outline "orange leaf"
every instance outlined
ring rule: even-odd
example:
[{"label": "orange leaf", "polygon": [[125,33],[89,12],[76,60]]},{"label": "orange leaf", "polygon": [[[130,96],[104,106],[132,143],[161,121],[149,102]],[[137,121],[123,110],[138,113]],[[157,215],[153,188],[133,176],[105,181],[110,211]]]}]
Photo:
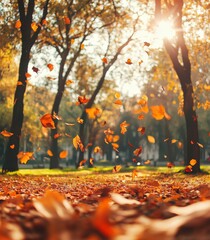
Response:
[{"label": "orange leaf", "polygon": [[53,155],[52,151],[51,150],[47,150],[47,152],[48,156],[52,157]]},{"label": "orange leaf", "polygon": [[53,137],[55,138],[53,139],[57,139],[62,135],[58,133],[57,133],[56,134],[55,133]]},{"label": "orange leaf", "polygon": [[119,105],[123,105],[121,100],[119,99],[117,99],[114,103],[114,104]]},{"label": "orange leaf", "polygon": [[129,57],[126,62],[126,64],[131,65],[132,63],[131,59]]},{"label": "orange leaf", "polygon": [[122,166],[120,165],[115,165],[113,168],[112,172],[115,173],[119,172],[121,170]]},{"label": "orange leaf", "polygon": [[91,165],[95,164],[94,163],[94,158],[90,158],[90,160],[89,160]]},{"label": "orange leaf", "polygon": [[190,165],[186,166],[185,171],[187,173],[193,172],[192,171],[192,167],[193,166]]},{"label": "orange leaf", "polygon": [[21,164],[26,164],[33,156],[33,152],[19,152],[17,156],[17,157],[19,160]]},{"label": "orange leaf", "polygon": [[133,151],[133,154],[138,157],[142,152],[142,146],[139,147]]},{"label": "orange leaf", "polygon": [[122,135],[123,133],[124,135],[126,131],[127,133],[127,127],[131,124],[129,124],[125,121],[123,121],[120,125]]},{"label": "orange leaf", "polygon": [[17,86],[22,86],[24,84],[20,81],[18,81],[17,84]]},{"label": "orange leaf", "polygon": [[86,108],[86,110],[85,110],[88,115],[89,118],[91,119],[95,119],[101,112],[102,111],[98,108]]},{"label": "orange leaf", "polygon": [[119,148],[119,145],[116,143],[111,143],[113,148],[114,150],[115,148],[115,150]]},{"label": "orange leaf", "polygon": [[173,144],[177,142],[177,140],[176,139],[172,139],[171,142]]},{"label": "orange leaf", "polygon": [[104,57],[103,59],[102,57],[102,62],[106,64],[108,63],[108,61],[106,57]]},{"label": "orange leaf", "polygon": [[25,77],[28,78],[32,77],[31,76],[31,74],[27,72],[26,74],[25,72]]},{"label": "orange leaf", "polygon": [[73,83],[73,81],[71,80],[67,80],[66,82],[66,86],[67,86]]},{"label": "orange leaf", "polygon": [[84,122],[84,120],[79,117],[78,116],[77,121],[79,124],[83,124]]},{"label": "orange leaf", "polygon": [[201,143],[197,142],[197,144],[200,148],[204,148],[204,147]]},{"label": "orange leaf", "polygon": [[67,157],[68,155],[68,151],[64,150],[60,152],[59,157],[62,159]]},{"label": "orange leaf", "polygon": [[85,104],[90,100],[88,99],[84,96],[79,96],[78,99],[78,103],[77,101],[78,105],[83,104]]},{"label": "orange leaf", "polygon": [[83,42],[80,46],[81,49],[84,49],[84,45]]},{"label": "orange leaf", "polygon": [[3,130],[3,132],[2,130],[0,134],[5,137],[10,137],[14,134],[11,132],[9,132],[5,130]]},{"label": "orange leaf", "polygon": [[150,143],[155,143],[155,138],[152,136],[148,135],[147,138]]},{"label": "orange leaf", "polygon": [[70,19],[68,17],[64,16],[64,21],[66,25],[67,23],[67,25],[71,23]]},{"label": "orange leaf", "polygon": [[40,118],[41,124],[44,126],[42,127],[48,128],[55,129],[55,124],[53,118],[51,114],[48,113],[44,115]]},{"label": "orange leaf", "polygon": [[136,169],[135,168],[132,172],[132,180],[134,180],[134,178],[138,176],[138,173]]},{"label": "orange leaf", "polygon": [[49,63],[48,65],[47,63],[47,66],[51,72],[54,68],[53,64]]},{"label": "orange leaf", "polygon": [[31,25],[32,30],[35,32],[37,31],[38,27],[36,23],[34,21]]},{"label": "orange leaf", "polygon": [[152,106],[150,107],[152,112],[152,117],[156,119],[157,120],[162,120],[165,116],[165,110],[164,106],[160,105],[155,105],[157,106]]},{"label": "orange leaf", "polygon": [[138,117],[139,120],[143,120],[144,119],[144,115],[142,114],[141,113]]},{"label": "orange leaf", "polygon": [[15,147],[15,145],[13,144],[9,146],[11,147],[9,148],[14,149]]},{"label": "orange leaf", "polygon": [[190,162],[191,167],[192,166],[196,165],[197,161],[196,159],[191,159]]},{"label": "orange leaf", "polygon": [[112,141],[112,142],[116,142],[120,139],[119,135],[114,135]]},{"label": "orange leaf", "polygon": [[144,135],[145,131],[145,127],[140,127],[136,130],[142,134],[140,135]]},{"label": "orange leaf", "polygon": [[15,28],[19,29],[22,25],[22,24],[20,20],[17,20],[15,24]]},{"label": "orange leaf", "polygon": [[94,153],[99,153],[101,150],[102,149],[98,146],[97,145],[94,149]]},{"label": "orange leaf", "polygon": [[170,168],[174,167],[175,166],[174,163],[170,162],[167,162],[167,167]]},{"label": "orange leaf", "polygon": [[46,19],[43,19],[42,21],[42,25],[46,25],[47,23]]},{"label": "orange leaf", "polygon": [[79,165],[80,167],[84,165],[85,164],[87,160],[85,159],[83,160],[79,163]]}]

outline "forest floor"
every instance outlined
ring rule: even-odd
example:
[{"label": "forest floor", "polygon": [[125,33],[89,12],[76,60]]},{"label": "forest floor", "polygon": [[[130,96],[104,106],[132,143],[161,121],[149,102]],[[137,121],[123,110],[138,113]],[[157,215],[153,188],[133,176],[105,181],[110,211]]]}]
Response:
[{"label": "forest floor", "polygon": [[188,175],[168,169],[164,171],[154,171],[138,168],[127,172],[104,173],[91,171],[59,172],[55,174],[46,172],[42,174],[41,170],[30,170],[37,174],[20,173],[0,176],[0,240],[19,240],[23,239],[30,240],[100,240],[104,239],[117,240],[152,240],[156,239],[167,240],[177,239],[188,240],[210,240],[210,174]]}]

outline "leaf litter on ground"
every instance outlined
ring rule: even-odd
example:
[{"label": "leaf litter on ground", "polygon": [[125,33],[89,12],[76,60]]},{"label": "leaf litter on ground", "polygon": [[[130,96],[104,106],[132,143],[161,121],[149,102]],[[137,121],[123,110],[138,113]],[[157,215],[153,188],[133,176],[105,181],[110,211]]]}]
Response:
[{"label": "leaf litter on ground", "polygon": [[44,239],[79,240],[111,239],[116,240],[132,240],[136,239],[147,240],[159,239],[164,240],[186,239],[205,240],[209,239],[210,233],[209,227],[210,219],[210,175],[205,175],[191,176],[174,173],[146,173],[142,171],[136,171],[134,176],[133,172],[125,173],[101,174],[70,174],[54,176],[29,176],[5,175],[1,177],[0,186],[0,239],[4,240],[35,239],[40,240]]}]

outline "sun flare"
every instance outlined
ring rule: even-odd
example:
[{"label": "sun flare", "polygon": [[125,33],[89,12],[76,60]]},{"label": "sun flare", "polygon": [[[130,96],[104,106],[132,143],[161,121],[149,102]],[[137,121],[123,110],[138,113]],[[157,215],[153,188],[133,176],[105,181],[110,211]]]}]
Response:
[{"label": "sun flare", "polygon": [[162,39],[166,38],[169,39],[173,39],[175,36],[175,29],[172,22],[170,21],[163,20],[161,21],[157,24],[156,30],[156,34],[158,38]]}]

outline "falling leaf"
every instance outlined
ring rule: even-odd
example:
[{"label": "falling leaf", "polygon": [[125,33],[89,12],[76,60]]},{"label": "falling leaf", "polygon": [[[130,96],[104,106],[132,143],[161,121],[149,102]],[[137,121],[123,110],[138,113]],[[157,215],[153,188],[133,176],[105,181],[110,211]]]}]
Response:
[{"label": "falling leaf", "polygon": [[129,142],[128,143],[129,147],[134,148],[134,145]]},{"label": "falling leaf", "polygon": [[89,161],[92,166],[94,163],[94,158],[90,158],[90,159]]},{"label": "falling leaf", "polygon": [[59,157],[62,159],[67,158],[68,154],[68,151],[66,150],[64,150],[60,152]]},{"label": "falling leaf", "polygon": [[78,116],[77,121],[79,124],[83,124],[84,122],[84,120],[79,117]]},{"label": "falling leaf", "polygon": [[53,155],[52,151],[48,149],[47,152],[48,156],[52,157]]},{"label": "falling leaf", "polygon": [[51,72],[54,68],[53,64],[49,63],[48,62],[47,67],[48,67]]},{"label": "falling leaf", "polygon": [[81,51],[83,49],[84,49],[85,44],[84,46],[83,42],[80,46]]},{"label": "falling leaf", "polygon": [[116,142],[119,141],[120,138],[119,135],[114,135],[112,139],[112,142]]},{"label": "falling leaf", "polygon": [[73,139],[73,145],[77,150],[79,148],[83,153],[85,150],[84,146],[79,136],[77,134]]},{"label": "falling leaf", "polygon": [[37,31],[38,27],[36,23],[34,21],[31,25],[32,30],[35,32]]},{"label": "falling leaf", "polygon": [[20,81],[18,81],[17,84],[17,86],[22,86],[24,84]]},{"label": "falling leaf", "polygon": [[74,44],[75,40],[76,39],[71,39],[71,45]]},{"label": "falling leaf", "polygon": [[144,119],[144,115],[142,114],[141,113],[138,117],[139,120],[143,120]]},{"label": "falling leaf", "polygon": [[202,144],[198,142],[197,141],[197,145],[201,148],[204,148],[203,144]]},{"label": "falling leaf", "polygon": [[20,27],[21,29],[22,24],[20,20],[17,20],[15,24],[15,28],[19,29]]},{"label": "falling leaf", "polygon": [[47,25],[47,20],[45,19],[42,20],[42,25]]},{"label": "falling leaf", "polygon": [[150,165],[151,161],[150,160],[146,160],[144,163],[144,164],[149,165]]},{"label": "falling leaf", "polygon": [[122,95],[118,92],[116,92],[114,96],[115,96],[116,99],[120,98],[121,96]]},{"label": "falling leaf", "polygon": [[196,159],[191,159],[190,162],[191,167],[192,166],[196,165],[197,161]]},{"label": "falling leaf", "polygon": [[114,104],[119,105],[123,105],[121,100],[120,99],[116,99],[118,100],[115,100]]},{"label": "falling leaf", "polygon": [[84,160],[80,161],[79,165],[80,167],[84,166],[84,164],[88,161],[86,159],[82,159]]},{"label": "falling leaf", "polygon": [[101,112],[102,111],[98,108],[92,107],[94,108],[86,108],[85,110],[88,115],[89,118],[91,119],[95,119]]},{"label": "falling leaf", "polygon": [[143,60],[140,60],[139,63],[140,66],[143,62]]},{"label": "falling leaf", "polygon": [[27,72],[26,74],[25,72],[25,77],[28,78],[32,77],[31,76],[31,74]]},{"label": "falling leaf", "polygon": [[33,66],[32,69],[35,73],[38,73],[39,69],[38,68]]},{"label": "falling leaf", "polygon": [[144,42],[144,46],[149,47],[150,45],[150,43],[148,42]]},{"label": "falling leaf", "polygon": [[55,133],[53,137],[55,138],[53,139],[57,139],[62,136],[61,134],[57,133],[56,134]]},{"label": "falling leaf", "polygon": [[126,64],[131,65],[132,63],[131,59],[129,57],[126,62]]},{"label": "falling leaf", "polygon": [[142,146],[140,146],[134,150],[133,153],[134,155],[138,157],[142,152]]},{"label": "falling leaf", "polygon": [[119,144],[115,143],[111,143],[114,150],[117,150],[119,148]]},{"label": "falling leaf", "polygon": [[89,102],[89,98],[88,100],[85,96],[79,96],[78,99],[77,105],[83,104],[87,104],[85,103]]},{"label": "falling leaf", "polygon": [[106,121],[102,121],[101,123],[100,121],[100,126],[103,127],[105,126],[107,122]]},{"label": "falling leaf", "polygon": [[142,134],[140,135],[144,135],[145,133],[145,127],[140,127],[136,130]]},{"label": "falling leaf", "polygon": [[101,150],[102,149],[98,146],[97,145],[94,149],[94,153],[99,153]]},{"label": "falling leaf", "polygon": [[19,160],[21,164],[26,164],[31,158],[32,160],[33,154],[33,152],[19,152],[17,156],[17,157]]},{"label": "falling leaf", "polygon": [[152,136],[149,135],[147,136],[148,142],[153,143],[155,143],[155,138]]},{"label": "falling leaf", "polygon": [[115,165],[113,168],[112,172],[115,173],[119,172],[121,170],[122,166],[120,165]]},{"label": "falling leaf", "polygon": [[152,117],[156,119],[157,120],[162,120],[165,116],[165,109],[163,105],[155,105],[157,106],[152,106],[150,107],[152,112]]},{"label": "falling leaf", "polygon": [[15,145],[13,144],[9,146],[11,147],[9,148],[14,149],[15,147]]},{"label": "falling leaf", "polygon": [[65,123],[65,125],[70,126],[74,126],[76,124],[72,123]]},{"label": "falling leaf", "polygon": [[121,134],[125,134],[126,131],[127,133],[127,127],[131,125],[129,124],[125,121],[123,121],[120,125],[121,130]]},{"label": "falling leaf", "polygon": [[14,135],[14,133],[6,131],[7,130],[3,130],[3,132],[2,130],[0,134],[5,137],[12,137],[10,136]]},{"label": "falling leaf", "polygon": [[177,144],[179,149],[182,149],[183,147],[183,143],[179,141],[178,144]]},{"label": "falling leaf", "polygon": [[177,142],[177,140],[176,139],[172,139],[171,142],[173,144]]},{"label": "falling leaf", "polygon": [[64,21],[66,25],[69,25],[71,22],[69,18],[70,17],[64,16]]},{"label": "falling leaf", "polygon": [[44,115],[40,118],[41,123],[43,127],[48,128],[55,129],[55,124],[53,118],[51,114],[48,113]]},{"label": "falling leaf", "polygon": [[106,57],[104,57],[103,59],[102,57],[102,62],[106,64],[108,63],[108,61]]},{"label": "falling leaf", "polygon": [[66,86],[67,86],[73,83],[73,81],[71,80],[67,80],[66,82]]}]

